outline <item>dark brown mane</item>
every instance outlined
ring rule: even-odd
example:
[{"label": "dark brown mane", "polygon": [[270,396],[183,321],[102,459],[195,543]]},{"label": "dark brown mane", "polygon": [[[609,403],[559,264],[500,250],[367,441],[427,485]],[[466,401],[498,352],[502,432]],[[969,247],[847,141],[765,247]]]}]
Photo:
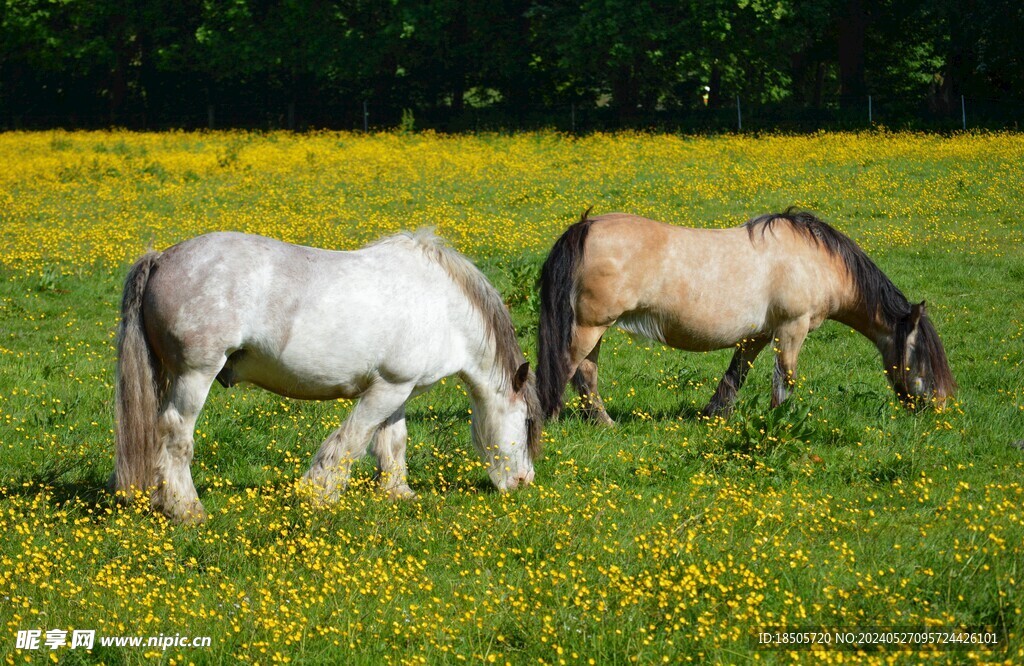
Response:
[{"label": "dark brown mane", "polygon": [[[784,221],[815,244],[823,247],[828,253],[841,259],[856,287],[857,293],[868,312],[877,312],[892,331],[896,358],[903,358],[911,330],[909,320],[912,306],[906,297],[863,251],[849,238],[809,212],[799,211],[789,208],[784,213],[766,214],[750,220],[744,225],[752,239],[756,229],[760,228],[762,236],[780,220]],[[916,348],[926,355],[931,369],[936,391],[944,396],[952,395],[957,388],[942,344],[936,330],[926,315],[922,315],[917,330]]]},{"label": "dark brown mane", "polygon": [[906,297],[863,251],[849,238],[809,212],[799,211],[789,208],[784,213],[766,214],[750,220],[744,224],[752,239],[756,229],[760,227],[762,236],[780,220],[787,222],[795,230],[801,233],[818,246],[823,246],[828,253],[841,259],[855,285],[859,297],[869,312],[879,312],[884,321],[894,329],[898,321],[910,313],[911,305]]}]

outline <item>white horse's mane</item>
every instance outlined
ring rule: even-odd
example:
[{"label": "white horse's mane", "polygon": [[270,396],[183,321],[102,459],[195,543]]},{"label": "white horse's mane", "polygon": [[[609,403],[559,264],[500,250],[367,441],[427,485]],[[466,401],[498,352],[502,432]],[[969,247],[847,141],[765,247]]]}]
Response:
[{"label": "white horse's mane", "polygon": [[412,231],[404,231],[378,240],[367,246],[409,244],[420,249],[429,260],[440,265],[479,312],[488,336],[495,342],[496,354],[499,359],[504,381],[510,381],[525,358],[515,337],[513,323],[501,296],[482,272],[468,259],[449,245],[445,239],[437,235],[434,227],[422,227]]},{"label": "white horse's mane", "polygon": [[[436,234],[433,227],[424,227],[411,232],[405,231],[379,240],[372,244],[408,244],[420,249],[429,260],[440,265],[481,315],[485,333],[495,344],[495,353],[501,373],[500,381],[503,386],[510,386],[518,370],[525,362],[525,357],[517,340],[511,316],[500,294],[476,265],[449,245],[446,240]],[[533,457],[540,454],[543,419],[533,374],[529,371],[529,379],[524,387],[523,395],[526,400],[529,416],[528,446]]]}]

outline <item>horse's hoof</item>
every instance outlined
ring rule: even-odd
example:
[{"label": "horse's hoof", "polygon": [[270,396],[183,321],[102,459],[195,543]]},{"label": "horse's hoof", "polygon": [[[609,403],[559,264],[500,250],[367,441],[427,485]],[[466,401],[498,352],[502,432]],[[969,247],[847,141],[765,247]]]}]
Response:
[{"label": "horse's hoof", "polygon": [[402,485],[384,490],[390,499],[398,501],[398,500],[405,501],[417,499],[416,493],[406,484],[402,484]]},{"label": "horse's hoof", "polygon": [[699,412],[699,416],[703,419],[712,419],[717,418],[728,419],[731,415],[734,409],[730,406],[714,407],[709,405]]},{"label": "horse's hoof", "polygon": [[182,516],[177,519],[177,522],[182,525],[198,525],[207,521],[209,517],[208,512],[200,505],[195,509],[191,509]]},{"label": "horse's hoof", "polygon": [[209,517],[208,513],[199,501],[196,501],[187,505],[177,505],[165,513],[171,521],[179,525],[198,525],[204,523]]}]

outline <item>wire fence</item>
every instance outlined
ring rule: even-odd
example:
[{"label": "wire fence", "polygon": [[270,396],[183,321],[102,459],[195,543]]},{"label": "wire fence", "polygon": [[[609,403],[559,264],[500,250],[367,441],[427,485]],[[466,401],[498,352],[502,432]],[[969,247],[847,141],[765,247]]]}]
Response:
[{"label": "wire fence", "polygon": [[160,113],[137,111],[119,114],[101,113],[46,113],[31,109],[0,109],[0,130],[128,128],[135,130],[205,129],[296,130],[328,129],[362,131],[430,129],[445,132],[553,130],[569,133],[626,130],[649,130],[687,133],[728,132],[810,132],[822,130],[855,130],[878,128],[947,131],[972,129],[1019,130],[1024,124],[1024,101],[961,97],[939,104],[916,98],[868,95],[861,97],[834,97],[814,107],[782,103],[755,103],[736,97],[717,108],[702,106],[686,109],[626,109],[573,102],[554,105],[521,105],[499,104],[455,110],[449,107],[418,108],[413,105],[381,104],[370,99],[341,104],[303,107],[294,103],[282,104],[224,103]]}]

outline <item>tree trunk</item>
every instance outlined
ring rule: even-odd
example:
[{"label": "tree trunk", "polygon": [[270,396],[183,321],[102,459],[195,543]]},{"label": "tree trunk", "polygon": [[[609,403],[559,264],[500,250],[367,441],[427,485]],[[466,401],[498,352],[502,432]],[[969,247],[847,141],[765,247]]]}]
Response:
[{"label": "tree trunk", "polygon": [[708,97],[708,108],[713,109],[719,109],[722,105],[721,91],[722,77],[721,69],[717,63],[712,66],[710,74]]},{"label": "tree trunk", "polygon": [[868,17],[863,5],[863,0],[847,0],[846,13],[839,21],[838,55],[840,80],[840,94],[844,105],[856,98],[866,96],[865,69],[865,36],[868,23]]},{"label": "tree trunk", "polygon": [[518,124],[523,124],[531,100],[532,88],[532,73],[530,67],[531,51],[529,46],[531,42],[531,27],[529,15],[531,4],[528,0],[518,0],[512,4],[511,15],[515,17],[513,25],[518,45],[513,47],[510,56],[508,84],[511,99],[506,100],[513,113]]},{"label": "tree trunk", "polygon": [[467,70],[467,53],[469,46],[469,29],[467,11],[464,3],[458,3],[458,8],[454,16],[450,27],[451,87],[451,111],[454,116],[460,116],[464,110]]},{"label": "tree trunk", "polygon": [[625,65],[616,68],[611,82],[612,92],[612,103],[615,108],[620,122],[624,122],[635,117],[638,104],[638,87],[634,77],[632,67]]},{"label": "tree trunk", "polygon": [[128,82],[128,70],[131,60],[130,45],[126,36],[127,28],[127,19],[123,16],[116,16],[111,19],[108,37],[112,42],[111,46],[114,52],[114,65],[108,76],[107,85],[109,106],[108,108],[109,116],[108,123],[115,126],[127,100]]},{"label": "tree trunk", "polygon": [[823,62],[818,62],[816,65],[815,79],[813,95],[813,105],[815,109],[820,109],[822,106],[823,93],[826,71],[826,64]]}]

